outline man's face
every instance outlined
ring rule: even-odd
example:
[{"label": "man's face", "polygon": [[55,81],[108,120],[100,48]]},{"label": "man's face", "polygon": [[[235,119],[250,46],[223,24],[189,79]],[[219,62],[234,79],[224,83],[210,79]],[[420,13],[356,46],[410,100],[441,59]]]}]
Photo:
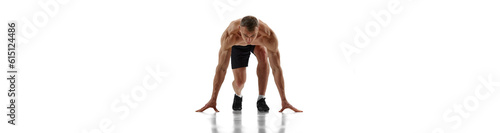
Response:
[{"label": "man's face", "polygon": [[241,35],[242,39],[248,44],[246,45],[250,45],[257,37],[258,31],[258,27],[255,27],[255,30],[251,32],[245,27],[240,26],[239,28]]}]

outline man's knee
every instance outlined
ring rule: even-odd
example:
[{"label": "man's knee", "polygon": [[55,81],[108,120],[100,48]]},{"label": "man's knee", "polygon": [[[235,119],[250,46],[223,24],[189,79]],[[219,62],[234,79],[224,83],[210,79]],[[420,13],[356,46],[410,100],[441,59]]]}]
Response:
[{"label": "man's knee", "polygon": [[243,86],[245,84],[245,80],[243,79],[239,79],[241,80],[235,80],[234,79],[233,84],[239,87]]},{"label": "man's knee", "polygon": [[266,60],[267,58],[267,52],[265,51],[261,51],[263,52],[256,53],[258,54],[257,59],[258,57],[258,60],[264,61],[268,61]]},{"label": "man's knee", "polygon": [[261,59],[263,60],[258,62],[258,66],[256,67],[263,67],[268,68],[269,66],[269,61],[268,63],[267,59]]},{"label": "man's knee", "polygon": [[262,62],[267,62],[267,52],[265,47],[261,46],[257,47],[255,47],[254,52],[254,53],[256,56],[260,64]]}]

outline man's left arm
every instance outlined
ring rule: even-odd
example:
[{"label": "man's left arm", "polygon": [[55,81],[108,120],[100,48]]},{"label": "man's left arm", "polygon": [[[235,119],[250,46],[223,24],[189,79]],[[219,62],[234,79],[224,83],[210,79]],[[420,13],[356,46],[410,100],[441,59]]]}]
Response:
[{"label": "man's left arm", "polygon": [[271,35],[268,42],[266,43],[267,45],[266,46],[268,53],[270,64],[274,78],[277,87],[281,98],[282,104],[282,109],[278,112],[282,112],[284,109],[289,108],[296,112],[304,112],[302,111],[297,109],[290,104],[287,100],[285,95],[284,84],[283,72],[280,63],[280,54],[278,48],[278,42],[276,37],[272,31],[271,30]]}]

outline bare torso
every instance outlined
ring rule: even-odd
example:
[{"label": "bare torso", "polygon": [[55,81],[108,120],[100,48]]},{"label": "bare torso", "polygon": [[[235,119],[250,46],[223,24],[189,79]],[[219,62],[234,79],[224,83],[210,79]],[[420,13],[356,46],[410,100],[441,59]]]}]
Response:
[{"label": "bare torso", "polygon": [[[225,31],[224,32],[221,38],[221,42],[222,41],[226,40],[227,43],[222,43],[222,47],[226,49],[230,48],[235,45],[242,46],[244,46],[249,45],[242,39],[241,34],[239,28],[240,22],[241,24],[241,19],[237,19],[237,20],[232,21]],[[275,50],[277,47],[277,39],[274,33],[267,24],[259,20],[259,24],[258,26],[259,30],[257,36],[257,38],[253,41],[251,45],[257,45],[266,47],[268,49]]]}]

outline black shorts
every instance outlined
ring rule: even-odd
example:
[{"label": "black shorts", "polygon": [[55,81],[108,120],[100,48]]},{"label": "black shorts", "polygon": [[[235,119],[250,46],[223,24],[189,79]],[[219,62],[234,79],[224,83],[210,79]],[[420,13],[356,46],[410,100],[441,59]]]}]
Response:
[{"label": "black shorts", "polygon": [[250,56],[250,52],[254,53],[255,56],[254,50],[255,46],[256,45],[238,46],[234,45],[236,46],[232,46],[231,57],[231,61],[232,69],[234,69],[242,67],[247,67],[248,65],[249,60]]}]

